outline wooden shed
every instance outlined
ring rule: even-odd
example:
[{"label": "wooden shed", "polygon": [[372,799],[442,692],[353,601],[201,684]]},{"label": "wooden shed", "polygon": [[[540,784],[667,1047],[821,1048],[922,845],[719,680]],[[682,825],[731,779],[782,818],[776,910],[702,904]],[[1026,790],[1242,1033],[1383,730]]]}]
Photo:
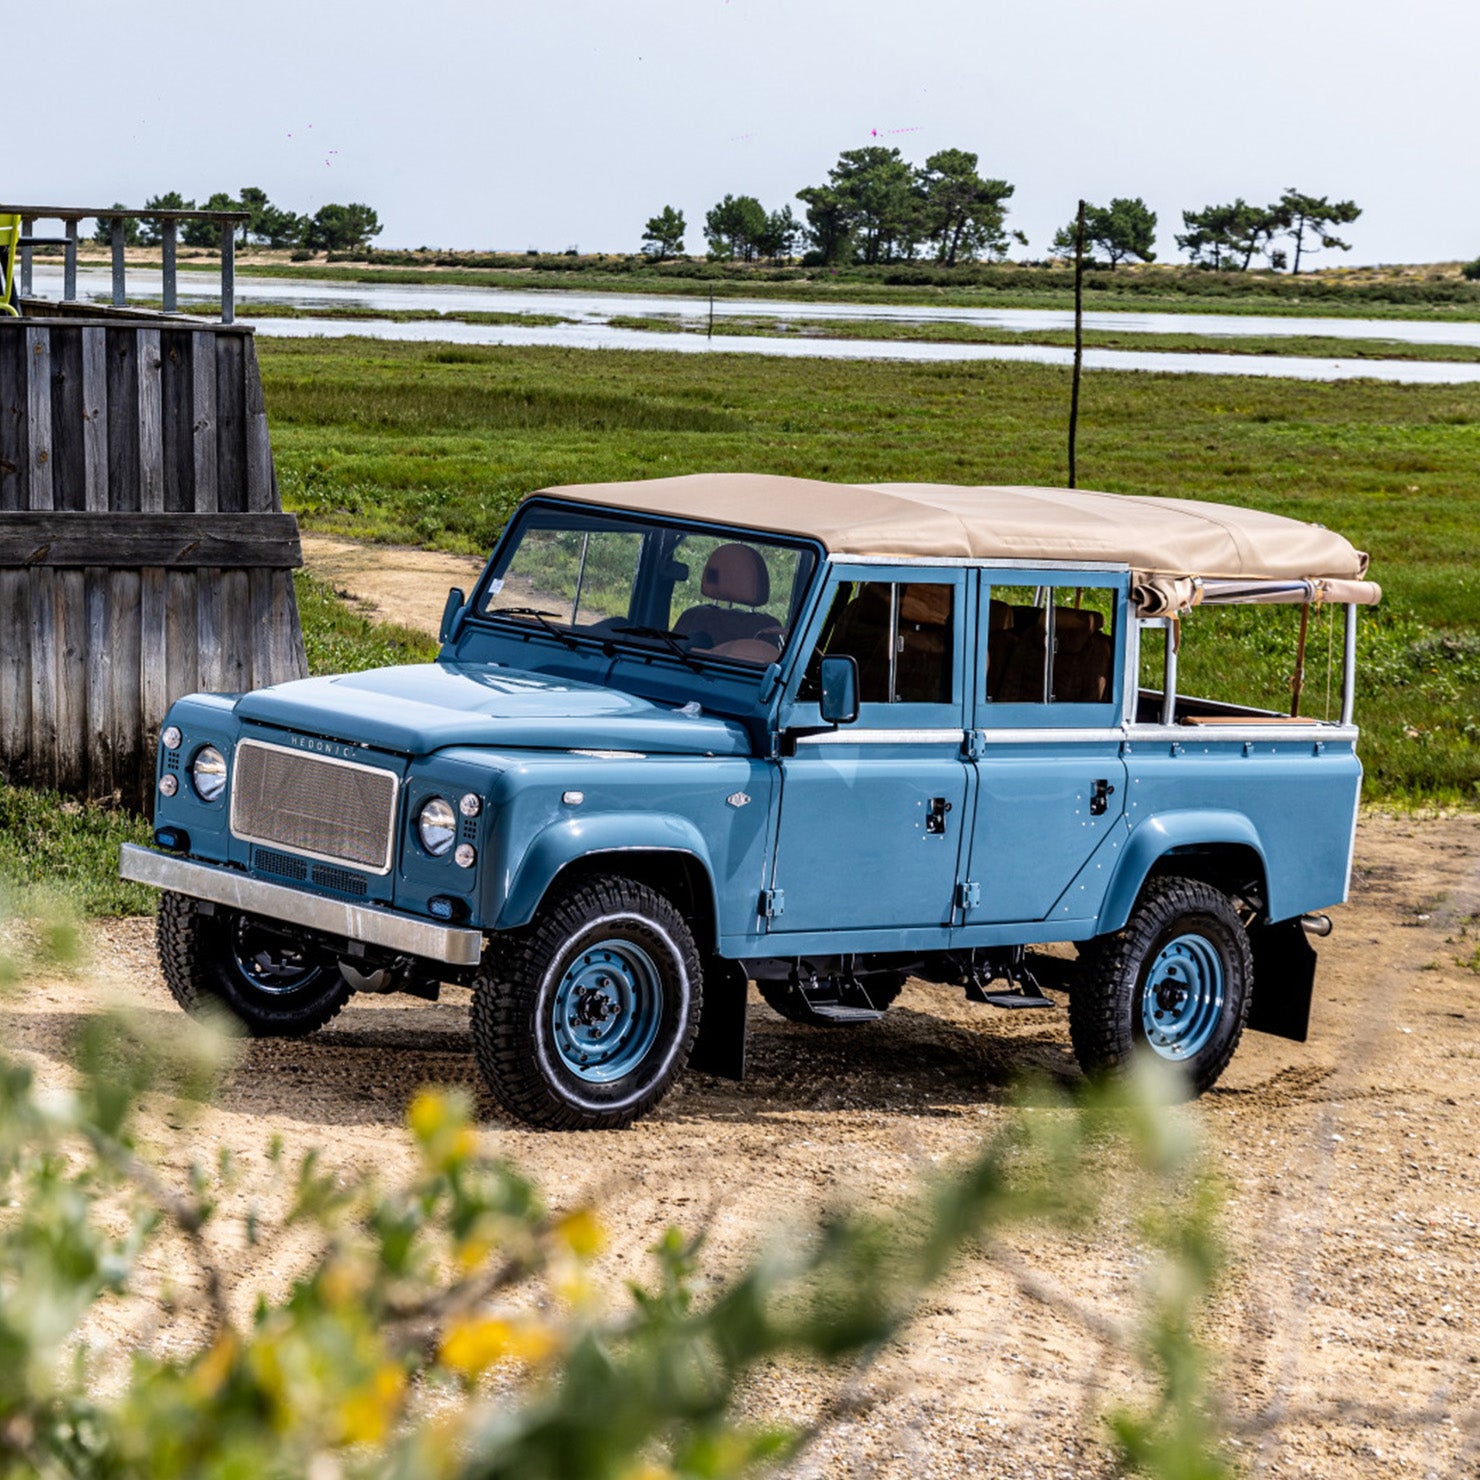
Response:
[{"label": "wooden shed", "polygon": [[22,318],[0,318],[0,775],[13,781],[149,809],[158,726],[170,701],[192,690],[238,692],[306,673],[291,570],[302,563],[295,519],[281,512],[252,331],[242,325],[29,298],[22,301]]}]

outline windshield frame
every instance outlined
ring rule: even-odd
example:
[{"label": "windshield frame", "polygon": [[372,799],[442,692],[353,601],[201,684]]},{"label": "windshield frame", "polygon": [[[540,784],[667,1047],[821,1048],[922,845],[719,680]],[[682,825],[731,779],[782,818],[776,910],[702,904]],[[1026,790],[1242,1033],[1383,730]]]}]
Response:
[{"label": "windshield frame", "polygon": [[[541,640],[555,647],[578,648],[594,653],[651,661],[660,659],[684,669],[700,666],[759,681],[771,668],[789,663],[799,633],[803,631],[820,572],[825,568],[828,554],[819,541],[807,537],[777,533],[752,527],[637,512],[618,506],[569,501],[537,495],[524,500],[507,522],[467,603],[466,623],[487,631]],[[559,623],[550,628],[531,618],[508,617],[484,609],[493,582],[503,577],[531,518],[550,513],[568,515],[575,519],[611,519],[640,532],[665,531],[734,538],[798,552],[798,572],[790,600],[785,643],[772,664],[752,662],[704,650],[678,652],[659,639],[607,631],[595,632]],[[634,580],[634,590],[642,577],[650,555],[645,546]]]}]

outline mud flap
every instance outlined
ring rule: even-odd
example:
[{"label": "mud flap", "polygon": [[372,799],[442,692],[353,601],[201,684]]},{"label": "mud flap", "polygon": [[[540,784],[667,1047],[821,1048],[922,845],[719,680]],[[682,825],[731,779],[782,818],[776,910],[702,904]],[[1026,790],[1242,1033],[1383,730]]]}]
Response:
[{"label": "mud flap", "polygon": [[737,1081],[744,1079],[746,1044],[748,981],[743,970],[736,962],[711,957],[705,965],[703,1002],[699,1029],[689,1060],[689,1069]]},{"label": "mud flap", "polygon": [[1302,1043],[1307,1042],[1317,956],[1298,918],[1254,928],[1249,934],[1254,966],[1253,992],[1246,1027]]}]

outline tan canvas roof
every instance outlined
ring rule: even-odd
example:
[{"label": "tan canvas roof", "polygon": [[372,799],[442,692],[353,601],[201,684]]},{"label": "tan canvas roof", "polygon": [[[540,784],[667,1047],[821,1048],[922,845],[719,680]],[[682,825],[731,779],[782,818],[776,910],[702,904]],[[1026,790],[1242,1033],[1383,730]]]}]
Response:
[{"label": "tan canvas roof", "polygon": [[567,499],[813,537],[835,555],[914,558],[932,556],[1120,563],[1145,576],[1264,580],[1361,579],[1368,557],[1329,529],[1283,516],[1209,502],[1053,488],[919,484],[847,484],[763,474],[725,473],[549,488],[543,493]]}]

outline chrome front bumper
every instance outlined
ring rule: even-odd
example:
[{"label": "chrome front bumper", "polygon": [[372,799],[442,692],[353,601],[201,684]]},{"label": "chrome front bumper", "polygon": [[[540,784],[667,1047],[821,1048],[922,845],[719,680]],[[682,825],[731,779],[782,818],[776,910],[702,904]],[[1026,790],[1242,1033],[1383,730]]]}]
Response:
[{"label": "chrome front bumper", "polygon": [[440,924],[375,907],[359,905],[311,894],[289,886],[259,880],[232,869],[184,859],[133,844],[123,844],[120,855],[120,876],[126,879],[360,942],[461,966],[477,965],[483,950],[483,934],[477,930]]}]

